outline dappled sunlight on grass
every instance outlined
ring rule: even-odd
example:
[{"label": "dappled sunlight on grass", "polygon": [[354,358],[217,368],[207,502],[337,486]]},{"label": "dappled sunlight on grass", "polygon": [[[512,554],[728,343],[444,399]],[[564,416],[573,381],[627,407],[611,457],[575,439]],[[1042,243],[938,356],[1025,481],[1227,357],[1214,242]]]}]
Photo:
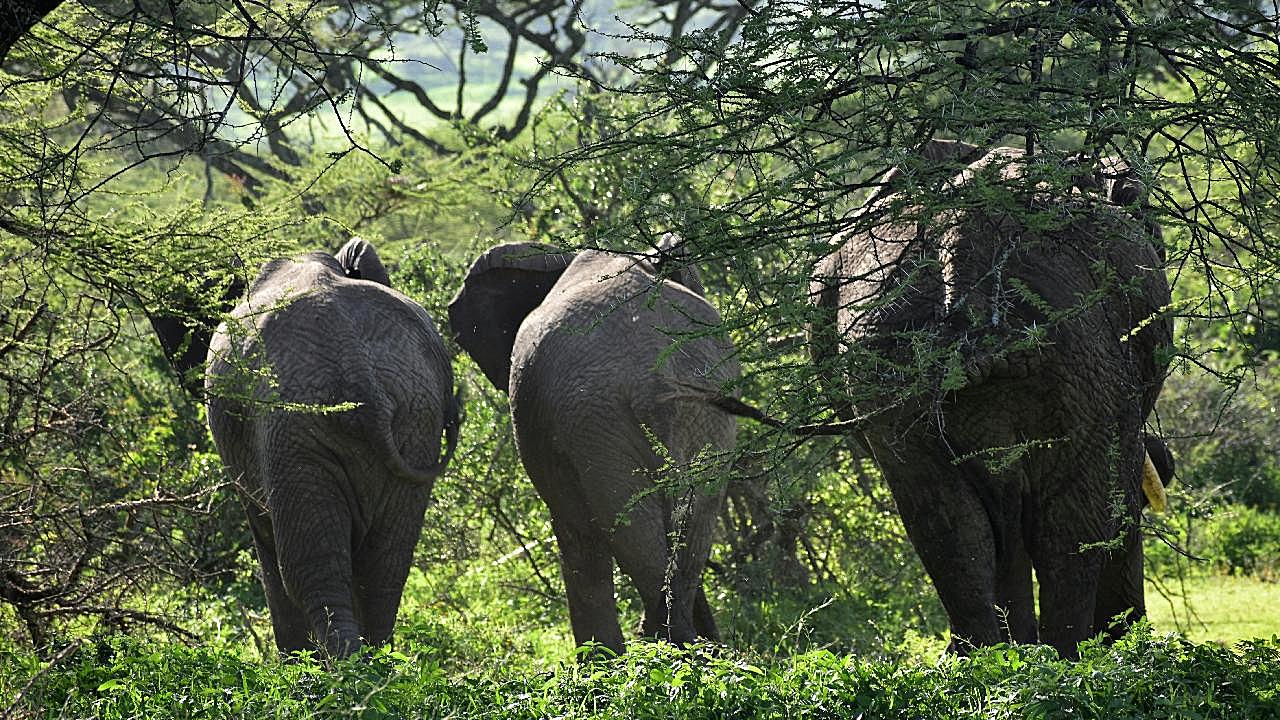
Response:
[{"label": "dappled sunlight on grass", "polygon": [[1157,587],[1149,582],[1147,590],[1148,613],[1153,626],[1162,631],[1176,631],[1197,642],[1213,642],[1232,644],[1244,639],[1280,636],[1280,583],[1263,581],[1250,576],[1200,575],[1183,580],[1166,580]]}]

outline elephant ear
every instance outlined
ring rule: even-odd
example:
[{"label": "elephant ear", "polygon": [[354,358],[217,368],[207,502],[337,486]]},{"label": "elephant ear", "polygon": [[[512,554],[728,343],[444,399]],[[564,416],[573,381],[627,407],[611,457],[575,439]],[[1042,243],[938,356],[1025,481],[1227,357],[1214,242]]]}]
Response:
[{"label": "elephant ear", "polygon": [[1175,471],[1175,465],[1173,456],[1166,443],[1159,437],[1144,433],[1144,449],[1158,475],[1163,485],[1167,487],[1173,482]]},{"label": "elephant ear", "polygon": [[1098,168],[1095,173],[1099,181],[1105,197],[1112,203],[1122,207],[1127,207],[1144,204],[1147,198],[1147,188],[1127,162],[1121,158],[1114,156],[1105,156],[1099,159]]},{"label": "elephant ear", "polygon": [[941,140],[933,139],[926,143],[920,152],[921,156],[929,162],[941,164],[950,163],[966,164],[975,158],[980,149],[978,146],[956,140]]},{"label": "elephant ear", "polygon": [[214,331],[218,323],[218,316],[231,310],[246,290],[242,273],[243,263],[237,256],[230,259],[231,278],[215,304],[211,307],[200,299],[218,286],[218,279],[211,277],[203,282],[201,295],[195,296],[187,295],[172,304],[174,311],[166,313],[147,313],[152,326],[171,365],[177,371],[181,385],[193,396],[199,396],[203,388],[203,373],[197,371],[203,368]]},{"label": "elephant ear", "polygon": [[495,387],[507,392],[510,370],[510,360],[516,333],[526,316],[543,301],[576,255],[547,245],[535,243],[512,243],[496,246],[479,257],[471,266],[460,290],[449,304],[448,315],[455,340],[476,362]]},{"label": "elephant ear", "polygon": [[389,277],[373,245],[369,242],[357,237],[352,237],[334,256],[342,267],[347,278],[367,280],[390,287]]},{"label": "elephant ear", "polygon": [[653,255],[653,263],[659,274],[663,274],[697,294],[705,297],[705,291],[698,268],[690,259],[690,254],[687,242],[679,234],[668,232],[659,240],[657,248]]},{"label": "elephant ear", "polygon": [[[981,147],[961,141],[930,139],[915,154],[923,160],[926,167],[951,167],[956,170],[961,169],[977,158]],[[882,176],[880,182],[881,188],[873,199],[877,199],[896,191],[901,180],[909,171],[899,165],[892,168]],[[949,178],[956,173],[952,172],[944,175]]]},{"label": "elephant ear", "polygon": [[1114,156],[1102,156],[1095,160],[1089,155],[1083,153],[1068,157],[1068,164],[1074,166],[1082,166],[1072,179],[1074,186],[1080,189],[1097,193],[1110,203],[1123,207],[1128,207],[1145,203],[1147,196],[1147,189],[1128,163],[1121,158]]}]

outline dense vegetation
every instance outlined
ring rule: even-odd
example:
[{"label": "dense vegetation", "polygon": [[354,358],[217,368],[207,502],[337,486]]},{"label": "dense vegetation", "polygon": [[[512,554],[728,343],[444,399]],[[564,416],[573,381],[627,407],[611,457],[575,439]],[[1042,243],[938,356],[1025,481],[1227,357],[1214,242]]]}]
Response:
[{"label": "dense vegetation", "polygon": [[[1276,280],[1280,166],[1275,7],[1253,3],[884,3],[690,3],[628,3],[622,23],[593,3],[379,3],[359,10],[337,3],[275,8],[270,3],[63,3],[9,48],[0,77],[0,641],[0,714],[39,717],[339,716],[904,717],[1265,717],[1280,714],[1280,446]],[[244,517],[206,432],[203,405],[184,393],[150,330],[147,314],[211,315],[239,257],[248,273],[266,258],[338,246],[352,234],[377,241],[395,284],[440,323],[472,257],[505,239],[638,251],[673,229],[686,237],[746,367],[742,396],[794,424],[828,420],[803,344],[808,270],[888,167],[929,136],[1139,157],[1164,234],[1178,326],[1174,361],[1152,427],[1170,441],[1180,467],[1169,514],[1146,516],[1148,601],[1156,621],[1111,648],[1091,644],[1077,664],[1040,647],[1002,648],[940,661],[947,623],[874,465],[847,438],[796,439],[744,421],[707,583],[725,646],[682,649],[640,642],[620,661],[576,665],[549,519],[516,458],[505,400],[460,352],[453,365],[467,401],[460,451],[435,490],[392,647],[340,663],[277,660]],[[1226,577],[1253,587],[1265,639],[1235,644],[1237,636],[1184,640],[1221,608]],[[623,619],[634,626],[640,603],[621,582]]]},{"label": "dense vegetation", "polygon": [[40,678],[27,693],[44,711],[36,717],[267,717],[724,718],[808,718],[855,717],[952,718],[1271,717],[1276,711],[1280,648],[1275,643],[1249,642],[1234,651],[1172,638],[1156,639],[1142,631],[1109,651],[1092,646],[1077,663],[1066,663],[1033,648],[989,650],[969,659],[907,665],[839,656],[820,650],[773,663],[702,648],[680,651],[665,645],[643,645],[615,663],[564,667],[554,672],[519,672],[498,668],[458,675],[430,649],[414,655],[386,652],[324,670],[311,663],[267,667],[212,648],[149,648],[118,640],[86,649],[83,660],[53,678]]}]

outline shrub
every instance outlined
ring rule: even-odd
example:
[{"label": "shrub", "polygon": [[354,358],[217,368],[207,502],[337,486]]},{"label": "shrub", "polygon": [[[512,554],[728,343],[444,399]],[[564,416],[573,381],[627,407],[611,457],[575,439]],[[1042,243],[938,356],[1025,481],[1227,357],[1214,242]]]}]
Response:
[{"label": "shrub", "polygon": [[[623,658],[584,664],[567,663],[550,672],[531,672],[500,666],[455,673],[444,672],[431,650],[379,651],[323,668],[314,661],[249,663],[228,649],[149,646],[125,638],[92,642],[33,680],[12,708],[30,717],[167,718],[175,717],[352,718],[426,717],[543,718],[820,718],[843,717],[958,718],[1274,717],[1280,710],[1280,640],[1246,642],[1233,649],[1154,634],[1144,624],[1112,648],[1088,643],[1079,662],[1062,661],[1047,647],[995,647],[968,658],[892,663],[817,651],[777,661],[704,645],[682,650],[663,643],[640,643]],[[23,688],[37,664],[10,657],[0,678],[0,688]]]},{"label": "shrub", "polygon": [[1270,580],[1280,579],[1280,515],[1262,511],[1246,505],[1233,505],[1220,510],[1208,527],[1205,540],[1211,558],[1217,566],[1227,572],[1251,575]]}]

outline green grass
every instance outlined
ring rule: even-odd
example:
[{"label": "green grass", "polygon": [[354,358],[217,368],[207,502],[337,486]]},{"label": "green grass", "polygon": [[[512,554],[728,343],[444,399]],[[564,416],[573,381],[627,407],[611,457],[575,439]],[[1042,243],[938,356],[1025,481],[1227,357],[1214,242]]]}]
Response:
[{"label": "green grass", "polygon": [[[1248,636],[1268,637],[1280,632],[1280,585],[1246,577],[1198,576],[1177,584],[1176,615],[1154,586],[1149,587],[1150,624],[1142,624],[1113,648],[1087,643],[1079,662],[1062,662],[1051,648],[1036,646],[990,648],[966,660],[942,655],[937,637],[916,636],[914,643],[848,654],[817,648],[801,625],[818,622],[834,606],[810,612],[780,648],[702,647],[680,650],[661,643],[633,641],[626,657],[588,664],[577,664],[563,613],[539,610],[537,602],[510,604],[509,592],[464,574],[453,586],[477,604],[457,607],[425,599],[441,595],[428,577],[414,571],[396,634],[395,647],[327,666],[311,658],[282,662],[268,649],[263,657],[241,632],[202,633],[203,643],[191,648],[159,639],[100,634],[67,643],[53,665],[40,661],[13,639],[0,639],[0,717],[39,718],[416,718],[858,718],[1280,718],[1280,638],[1236,642]],[[265,617],[258,617],[256,634],[266,634]],[[212,614],[230,617],[228,608],[214,608]]]},{"label": "green grass", "polygon": [[228,649],[147,644],[124,637],[89,642],[49,670],[24,657],[0,679],[0,689],[22,694],[9,710],[23,717],[170,718],[207,717],[300,718],[710,718],[1135,718],[1140,717],[1255,718],[1280,716],[1280,642],[1249,643],[1232,649],[1153,634],[1144,626],[1111,649],[1091,643],[1080,662],[1063,662],[1045,647],[992,648],[969,659],[895,663],[816,651],[775,661],[719,648],[677,649],[664,644],[639,643],[623,658],[581,665],[569,661],[542,673],[490,664],[463,673],[444,669],[438,649],[418,646],[346,661],[327,669],[314,662],[248,661]]},{"label": "green grass", "polygon": [[1212,575],[1199,575],[1180,581],[1176,579],[1165,580],[1157,584],[1148,583],[1147,592],[1148,615],[1153,626],[1161,630],[1176,631],[1197,642],[1213,642],[1231,644],[1247,638],[1263,638],[1280,636],[1280,583],[1267,581],[1248,576]]}]

